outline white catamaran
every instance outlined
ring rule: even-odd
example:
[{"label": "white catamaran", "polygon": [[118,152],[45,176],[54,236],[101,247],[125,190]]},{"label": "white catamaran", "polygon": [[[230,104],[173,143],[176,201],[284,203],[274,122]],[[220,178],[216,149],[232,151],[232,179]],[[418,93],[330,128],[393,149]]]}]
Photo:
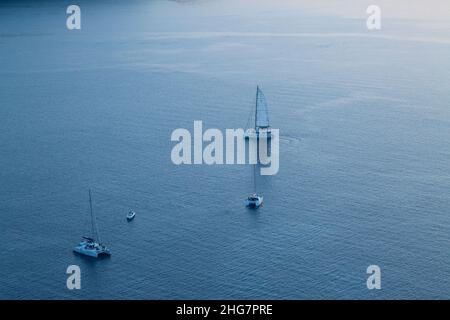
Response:
[{"label": "white catamaran", "polygon": [[263,201],[263,196],[257,194],[256,187],[256,165],[253,165],[253,183],[254,193],[249,196],[248,197],[246,200],[246,206],[254,208],[257,208],[262,205]]},{"label": "white catamaran", "polygon": [[89,188],[89,198],[91,218],[92,228],[93,237],[83,237],[82,241],[73,249],[74,252],[85,255],[97,258],[97,257],[102,256],[107,256],[111,255],[110,249],[100,243],[99,235],[96,221],[95,216],[92,209],[92,204],[91,191]]},{"label": "white catamaran", "polygon": [[[262,138],[271,139],[271,131],[269,123],[268,110],[267,103],[264,95],[257,85],[255,108],[253,116],[253,107],[247,123],[245,135],[244,135],[246,139],[253,138]],[[250,128],[250,124],[252,121],[254,117],[254,128]]]}]

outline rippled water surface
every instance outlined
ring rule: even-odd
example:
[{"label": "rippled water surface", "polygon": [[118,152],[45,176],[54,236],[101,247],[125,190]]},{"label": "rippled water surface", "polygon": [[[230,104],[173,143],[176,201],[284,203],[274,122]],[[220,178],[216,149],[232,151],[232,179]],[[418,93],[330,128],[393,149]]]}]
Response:
[{"label": "rippled water surface", "polygon": [[[54,298],[65,299],[98,298],[146,299],[197,298],[215,299],[402,298],[448,298],[450,294],[450,89],[450,23],[436,19],[428,21],[390,17],[383,20],[382,30],[369,32],[365,26],[366,6],[361,4],[360,16],[347,16],[303,5],[220,1],[135,1],[129,2],[79,1],[82,11],[82,30],[67,31],[65,7],[55,1],[45,2],[7,2],[0,4],[0,238],[2,253],[0,265],[0,298]],[[202,120],[205,128],[243,128],[254,99],[256,85],[260,85],[267,99],[272,127],[280,129],[280,169],[278,175],[258,177],[258,187],[266,202],[258,211],[247,210],[242,202],[252,189],[251,168],[243,165],[203,166],[175,166],[170,160],[172,130],[179,128],[193,129],[193,120]],[[110,259],[92,260],[72,254],[72,248],[90,229],[88,192],[91,187],[102,240],[111,247],[113,253]],[[369,291],[366,287],[366,268],[373,263],[382,268],[382,291]],[[75,263],[82,269],[82,289],[71,291],[66,288],[66,268]],[[128,224],[124,217],[131,207],[138,213],[135,220]]]}]

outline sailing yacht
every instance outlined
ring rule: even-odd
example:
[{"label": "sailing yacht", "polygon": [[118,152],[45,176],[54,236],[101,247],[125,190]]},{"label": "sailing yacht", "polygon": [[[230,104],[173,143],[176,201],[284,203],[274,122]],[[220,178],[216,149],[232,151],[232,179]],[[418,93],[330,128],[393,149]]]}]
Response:
[{"label": "sailing yacht", "polygon": [[246,200],[246,206],[254,208],[257,208],[262,205],[263,201],[263,196],[257,194],[256,189],[256,165],[253,165],[253,179],[254,191]]},{"label": "sailing yacht", "polygon": [[104,245],[100,243],[97,224],[96,221],[95,216],[92,209],[92,202],[91,191],[89,188],[89,198],[91,218],[92,228],[93,237],[83,237],[82,241],[73,249],[74,252],[85,255],[97,258],[99,256],[110,256],[111,254],[110,249]]},{"label": "sailing yacht", "polygon": [[[269,123],[268,110],[267,103],[265,97],[263,93],[257,85],[255,107],[254,116],[251,114],[248,121],[247,125],[247,129],[244,135],[245,139],[254,138],[262,138],[271,139],[271,131]],[[249,128],[250,123],[253,117],[254,117],[254,128]]]}]

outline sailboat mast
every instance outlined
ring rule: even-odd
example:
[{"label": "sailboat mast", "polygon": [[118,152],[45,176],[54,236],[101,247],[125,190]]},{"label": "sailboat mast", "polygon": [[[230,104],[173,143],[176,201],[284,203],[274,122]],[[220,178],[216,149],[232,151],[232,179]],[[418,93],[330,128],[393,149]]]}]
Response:
[{"label": "sailboat mast", "polygon": [[256,186],[256,165],[253,165],[253,187],[255,195],[257,193]]},{"label": "sailboat mast", "polygon": [[90,210],[91,216],[92,230],[94,238],[95,241],[100,242],[96,221],[96,219],[93,212],[92,204],[91,189],[89,189],[89,196]]},{"label": "sailboat mast", "polygon": [[257,131],[257,120],[258,104],[258,100],[259,90],[259,86],[257,86],[256,96],[255,107],[255,131]]},{"label": "sailboat mast", "polygon": [[[257,84],[256,96],[255,109],[255,131],[258,132],[257,125],[257,121],[258,105],[259,87]],[[253,165],[253,183],[254,193],[256,193],[256,175],[255,173],[256,169],[256,165]],[[257,147],[258,149],[258,146]]]}]

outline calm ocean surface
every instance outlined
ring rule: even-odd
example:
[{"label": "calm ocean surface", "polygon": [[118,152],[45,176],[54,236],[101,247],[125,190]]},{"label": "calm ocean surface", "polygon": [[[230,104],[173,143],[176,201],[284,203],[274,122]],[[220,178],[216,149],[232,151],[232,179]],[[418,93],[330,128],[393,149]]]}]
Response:
[{"label": "calm ocean surface", "polygon": [[[82,11],[82,30],[66,30],[66,5],[57,1],[0,3],[0,251],[0,299],[109,299],[259,299],[360,298],[364,299],[449,298],[450,288],[450,22],[388,18],[383,21],[382,30],[369,32],[365,25],[367,3],[360,3],[360,17],[344,17],[302,5],[281,7],[271,3],[216,1],[133,1],[125,3],[102,1],[78,1]],[[252,190],[251,167],[241,165],[205,166],[174,166],[170,160],[172,130],[179,128],[193,129],[193,120],[202,120],[205,128],[243,128],[254,100],[256,85],[260,85],[267,99],[272,127],[280,129],[280,169],[278,175],[258,177],[259,190],[264,196],[265,206],[256,211],[244,208],[243,201]],[[88,191],[91,187],[102,240],[114,252],[110,259],[95,260],[75,255],[71,250],[90,229]],[[366,289],[366,268],[373,263],[382,269],[382,291]],[[66,267],[72,264],[81,266],[82,290],[66,289]],[[135,220],[128,224],[124,217],[131,207],[138,213]]]}]

